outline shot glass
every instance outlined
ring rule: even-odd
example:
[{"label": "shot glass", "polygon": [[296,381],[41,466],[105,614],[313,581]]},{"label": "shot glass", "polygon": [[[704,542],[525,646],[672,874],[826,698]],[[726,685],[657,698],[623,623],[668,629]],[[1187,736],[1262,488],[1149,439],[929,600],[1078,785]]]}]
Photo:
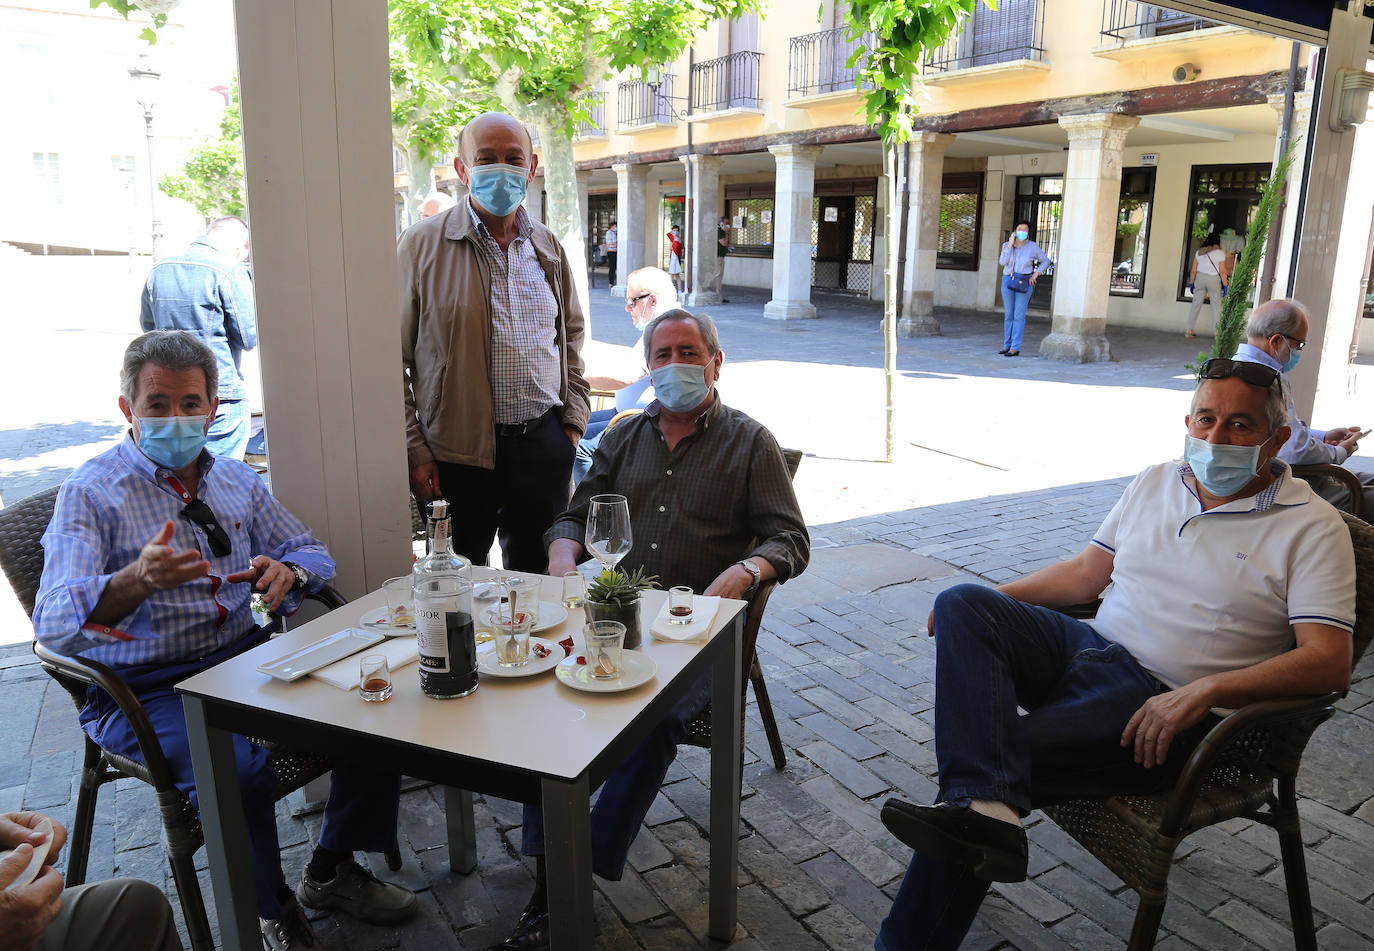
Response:
[{"label": "shot glass", "polygon": [[572,571],[565,573],[562,577],[562,603],[565,608],[572,610],[582,607],[585,600],[585,580],[579,571]]},{"label": "shot glass", "polygon": [[503,614],[495,618],[493,626],[494,646],[498,666],[505,668],[513,668],[522,666],[530,660],[530,632],[533,625],[533,620],[530,614],[521,609],[517,602],[517,611],[514,620]]},{"label": "shot glass", "polygon": [[591,677],[600,680],[607,680],[619,678],[621,671],[621,656],[626,625],[617,621],[598,620],[584,624],[583,631],[587,667]]},{"label": "shot glass", "polygon": [[384,702],[392,695],[393,685],[387,657],[382,654],[366,654],[360,658],[360,697],[367,702]]},{"label": "shot glass", "polygon": [[683,625],[690,624],[693,619],[693,591],[690,587],[682,586],[671,587],[668,593],[669,617],[669,623],[675,625]]},{"label": "shot glass", "polygon": [[530,617],[532,625],[539,626],[539,600],[541,589],[541,581],[539,577],[512,575],[505,578],[506,589],[503,593],[497,612],[498,617],[509,619],[510,615],[508,592],[513,591],[517,594],[516,605],[517,612],[526,614]]},{"label": "shot glass", "polygon": [[387,597],[388,607],[387,622],[390,626],[398,628],[414,626],[413,597],[413,582],[411,576],[399,576],[385,581],[383,587]]}]

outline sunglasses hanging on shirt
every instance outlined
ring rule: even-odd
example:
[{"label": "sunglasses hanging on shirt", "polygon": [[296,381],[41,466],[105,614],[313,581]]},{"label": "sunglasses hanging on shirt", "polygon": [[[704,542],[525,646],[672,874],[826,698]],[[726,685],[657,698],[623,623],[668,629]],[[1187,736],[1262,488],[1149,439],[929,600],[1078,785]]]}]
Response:
[{"label": "sunglasses hanging on shirt", "polygon": [[203,501],[198,499],[186,504],[180,515],[204,531],[213,554],[217,557],[224,558],[232,553],[232,545],[230,537],[220,524],[213,510]]}]

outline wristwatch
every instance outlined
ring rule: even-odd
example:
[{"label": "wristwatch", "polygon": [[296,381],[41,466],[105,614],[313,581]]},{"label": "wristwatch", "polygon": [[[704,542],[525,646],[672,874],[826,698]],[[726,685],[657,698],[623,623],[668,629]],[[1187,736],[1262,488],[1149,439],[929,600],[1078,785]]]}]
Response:
[{"label": "wristwatch", "polygon": [[746,593],[754,591],[759,585],[761,578],[761,571],[759,567],[751,561],[746,559],[736,563],[744,568],[751,574],[753,581]]},{"label": "wristwatch", "polygon": [[296,577],[296,581],[291,590],[293,591],[303,589],[309,584],[309,574],[304,568],[294,563],[288,562],[281,563],[291,570]]}]

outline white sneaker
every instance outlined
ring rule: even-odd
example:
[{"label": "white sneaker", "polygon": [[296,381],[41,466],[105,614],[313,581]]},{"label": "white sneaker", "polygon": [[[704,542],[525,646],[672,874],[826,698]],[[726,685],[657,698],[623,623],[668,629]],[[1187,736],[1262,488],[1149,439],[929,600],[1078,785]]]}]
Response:
[{"label": "white sneaker", "polygon": [[316,946],[316,938],[310,923],[294,897],[288,896],[283,903],[281,918],[274,919],[259,919],[264,951],[291,951],[295,949],[312,947]]}]

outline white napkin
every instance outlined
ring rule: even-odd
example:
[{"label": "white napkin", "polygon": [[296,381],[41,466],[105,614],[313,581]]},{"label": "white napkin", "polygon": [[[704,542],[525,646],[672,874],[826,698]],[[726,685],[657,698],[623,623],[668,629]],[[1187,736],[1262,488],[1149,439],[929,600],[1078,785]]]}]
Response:
[{"label": "white napkin", "polygon": [[693,595],[693,618],[689,624],[670,624],[669,619],[669,601],[665,599],[651,626],[651,633],[659,639],[671,641],[692,641],[710,632],[721,598],[715,596]]},{"label": "white napkin", "polygon": [[419,654],[417,637],[403,636],[388,639],[313,672],[311,676],[344,690],[356,689],[359,685],[359,662],[362,654],[379,653],[386,656],[394,679],[395,673],[398,669],[418,661]]}]

